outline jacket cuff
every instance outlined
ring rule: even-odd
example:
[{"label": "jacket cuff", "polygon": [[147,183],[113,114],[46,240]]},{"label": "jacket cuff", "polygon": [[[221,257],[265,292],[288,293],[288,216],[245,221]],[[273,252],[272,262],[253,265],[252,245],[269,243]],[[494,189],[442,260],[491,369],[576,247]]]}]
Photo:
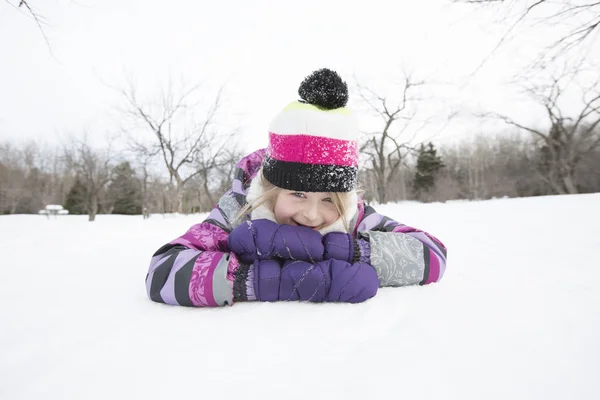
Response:
[{"label": "jacket cuff", "polygon": [[256,299],[254,288],[254,265],[250,264],[250,265],[240,263],[240,264],[235,274],[235,278],[233,286],[233,296],[234,301],[255,301]]},{"label": "jacket cuff", "polygon": [[360,239],[354,239],[353,242],[354,249],[353,254],[353,259],[351,260],[352,264],[359,262],[370,264],[370,243],[368,240]]}]

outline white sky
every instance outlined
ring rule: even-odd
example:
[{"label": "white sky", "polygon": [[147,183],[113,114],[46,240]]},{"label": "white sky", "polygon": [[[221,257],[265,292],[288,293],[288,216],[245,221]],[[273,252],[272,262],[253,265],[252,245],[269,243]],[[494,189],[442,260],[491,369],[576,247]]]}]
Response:
[{"label": "white sky", "polygon": [[[498,12],[450,4],[449,0],[397,1],[373,0],[367,2],[308,0],[300,2],[269,1],[117,0],[31,0],[49,22],[45,29],[54,57],[50,53],[40,32],[32,20],[2,0],[0,8],[0,138],[32,138],[52,143],[65,135],[87,131],[98,137],[123,125],[123,116],[115,109],[122,104],[115,91],[107,86],[124,87],[127,75],[133,75],[146,100],[150,100],[170,77],[191,84],[200,81],[211,99],[217,87],[226,84],[221,124],[241,127],[248,150],[266,144],[266,131],[271,118],[289,102],[296,99],[298,83],[315,68],[328,67],[336,70],[352,85],[355,76],[383,93],[390,93],[399,79],[402,66],[437,84],[433,93],[436,100],[427,107],[427,114],[435,114],[441,122],[449,109],[467,111],[480,107],[506,112],[527,122],[537,121],[541,114],[528,103],[522,103],[506,82],[525,63],[523,55],[530,55],[544,37],[539,30],[508,43],[473,78],[469,76],[494,46],[506,27],[492,23],[498,20]],[[436,140],[452,140],[477,130],[477,123],[460,117],[438,135]],[[436,124],[423,137],[429,137],[441,127]],[[351,103],[358,108],[356,92],[351,91]],[[365,113],[363,123],[373,128]]]}]

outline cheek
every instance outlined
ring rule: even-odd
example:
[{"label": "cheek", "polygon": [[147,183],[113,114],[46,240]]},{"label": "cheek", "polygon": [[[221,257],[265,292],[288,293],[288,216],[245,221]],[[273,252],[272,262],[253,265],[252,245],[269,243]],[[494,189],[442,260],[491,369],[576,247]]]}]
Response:
[{"label": "cheek", "polygon": [[281,199],[278,199],[275,204],[273,212],[278,223],[285,223],[293,214],[293,205],[286,201]]},{"label": "cheek", "polygon": [[322,213],[323,217],[326,222],[326,226],[336,221],[339,217],[339,215],[335,208],[331,207],[327,207]]}]

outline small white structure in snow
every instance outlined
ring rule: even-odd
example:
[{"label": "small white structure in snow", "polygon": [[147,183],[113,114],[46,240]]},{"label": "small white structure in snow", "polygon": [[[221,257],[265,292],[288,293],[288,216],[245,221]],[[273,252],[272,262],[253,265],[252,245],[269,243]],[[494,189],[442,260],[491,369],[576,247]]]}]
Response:
[{"label": "small white structure in snow", "polygon": [[42,215],[46,215],[48,219],[50,216],[54,216],[56,218],[57,215],[65,215],[69,214],[69,211],[64,209],[61,205],[47,205],[44,210],[40,210],[38,213]]}]

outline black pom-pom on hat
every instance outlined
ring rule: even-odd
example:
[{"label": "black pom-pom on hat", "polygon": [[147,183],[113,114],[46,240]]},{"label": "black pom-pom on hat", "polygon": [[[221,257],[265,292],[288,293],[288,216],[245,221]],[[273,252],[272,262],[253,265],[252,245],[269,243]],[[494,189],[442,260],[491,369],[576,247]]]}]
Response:
[{"label": "black pom-pom on hat", "polygon": [[298,93],[303,101],[324,109],[334,109],[346,106],[348,99],[348,90],[347,85],[336,72],[326,68],[315,71],[304,79],[300,85]]}]

